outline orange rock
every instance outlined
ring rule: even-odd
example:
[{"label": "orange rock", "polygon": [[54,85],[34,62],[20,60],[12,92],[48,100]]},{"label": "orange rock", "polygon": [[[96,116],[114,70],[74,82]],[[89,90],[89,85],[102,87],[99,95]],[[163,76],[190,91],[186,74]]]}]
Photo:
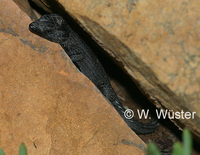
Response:
[{"label": "orange rock", "polygon": [[0,147],[4,150],[6,154],[17,154],[20,143],[24,142],[27,148],[29,154],[139,154],[144,154],[145,143],[132,132],[115,110],[105,99],[92,83],[81,73],[77,70],[68,57],[58,44],[52,43],[33,34],[28,30],[28,26],[31,21],[29,17],[23,12],[19,8],[12,0],[2,0],[0,10],[1,19],[0,24],[0,110]]},{"label": "orange rock", "polygon": [[[83,1],[79,0],[58,0],[68,13],[80,22],[84,28],[89,32],[110,55],[116,59],[137,84],[146,96],[159,108],[160,107],[175,111],[196,112],[195,119],[178,119],[173,121],[181,127],[188,127],[196,136],[200,138],[200,65],[199,49],[200,27],[199,21],[200,17],[199,8],[199,1],[192,1],[188,2],[187,0],[179,1],[170,0],[157,2],[145,0],[141,1],[123,0],[110,1],[92,0],[87,0]],[[39,4],[42,7],[47,10],[50,8],[56,8],[55,5],[46,0],[40,0],[49,7]]]}]

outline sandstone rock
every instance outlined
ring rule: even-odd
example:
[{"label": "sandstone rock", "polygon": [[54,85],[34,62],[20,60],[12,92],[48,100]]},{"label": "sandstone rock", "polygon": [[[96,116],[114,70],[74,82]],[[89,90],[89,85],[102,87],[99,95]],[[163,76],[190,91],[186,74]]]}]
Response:
[{"label": "sandstone rock", "polygon": [[[191,0],[175,1],[171,0],[158,2],[145,0],[141,1],[129,0],[106,1],[98,0],[87,0],[83,1],[79,0],[57,0],[72,17],[79,21],[82,25],[99,43],[110,55],[116,59],[137,84],[143,92],[158,108],[169,109],[175,112],[183,110],[186,112],[196,112],[194,119],[177,119],[172,121],[181,127],[188,127],[196,136],[200,137],[200,64],[200,46],[199,42],[200,38],[200,21],[199,1]],[[45,6],[40,6],[49,11],[53,6],[50,1],[44,0],[33,0],[42,2]]]},{"label": "sandstone rock", "polygon": [[32,22],[28,16],[11,0],[2,0],[0,7],[0,13],[1,17],[0,22],[0,147],[4,150],[6,154],[17,154],[20,143],[24,142],[27,148],[29,154],[109,154],[144,154],[144,149],[145,145],[124,122],[117,113],[114,108],[110,105],[96,88],[83,74],[79,72],[62,49],[58,44],[52,43],[33,34],[28,29],[28,25]]}]

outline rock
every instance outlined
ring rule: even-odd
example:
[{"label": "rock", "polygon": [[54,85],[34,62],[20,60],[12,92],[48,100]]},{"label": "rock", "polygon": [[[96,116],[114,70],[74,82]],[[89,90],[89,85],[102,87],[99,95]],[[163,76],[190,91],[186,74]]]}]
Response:
[{"label": "rock", "polygon": [[11,0],[2,0],[0,8],[1,19],[0,22],[0,107],[0,146],[5,152],[5,154],[17,154],[20,143],[24,142],[27,148],[29,154],[133,154],[144,154],[145,143],[139,138],[132,131],[124,122],[115,110],[105,99],[92,83],[81,73],[76,68],[72,63],[66,54],[58,44],[52,43],[31,33],[28,29],[28,25],[32,22],[28,16]]},{"label": "rock", "polygon": [[[200,46],[199,42],[200,38],[200,19],[199,2],[194,0],[190,1],[185,0],[173,2],[173,0],[156,2],[145,0],[141,1],[131,0],[126,1],[122,0],[113,1],[89,0],[83,1],[79,0],[75,1],[71,0],[58,0],[59,2],[72,17],[76,19],[111,56],[121,64],[121,66],[132,78],[145,95],[159,108],[172,110],[175,112],[196,112],[194,119],[173,119],[172,121],[181,128],[188,127],[196,136],[200,138],[200,65],[200,56],[199,52]],[[33,0],[42,2],[46,6],[39,5],[47,10],[60,7],[46,0]],[[58,13],[60,9],[56,9]]]}]

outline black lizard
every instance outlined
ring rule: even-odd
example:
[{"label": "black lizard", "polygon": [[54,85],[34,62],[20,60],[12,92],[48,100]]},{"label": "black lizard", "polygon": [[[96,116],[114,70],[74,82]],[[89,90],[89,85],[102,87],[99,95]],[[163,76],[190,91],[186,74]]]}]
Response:
[{"label": "black lizard", "polygon": [[47,14],[49,15],[44,15],[39,19],[29,25],[30,31],[36,34],[53,42],[59,43],[69,56],[78,69],[91,80],[106,98],[107,98],[131,129],[140,134],[145,134],[154,132],[157,126],[157,121],[152,121],[148,123],[144,124],[139,122],[133,118],[131,119],[126,119],[124,115],[125,109],[121,103],[120,103],[118,98],[112,87],[104,70],[101,64],[97,58],[83,40],[79,36],[79,35],[75,33],[61,16],[56,14]]}]

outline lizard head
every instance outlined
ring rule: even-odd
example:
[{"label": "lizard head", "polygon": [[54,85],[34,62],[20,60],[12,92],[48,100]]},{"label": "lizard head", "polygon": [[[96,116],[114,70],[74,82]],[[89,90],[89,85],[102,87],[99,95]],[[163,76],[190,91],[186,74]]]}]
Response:
[{"label": "lizard head", "polygon": [[63,18],[59,15],[55,14],[46,14],[48,15],[44,15],[39,19],[33,22],[29,25],[29,30],[34,33],[44,38],[49,40],[50,41],[55,42],[60,44],[60,43],[64,42],[67,37],[69,36],[69,32],[68,27],[66,23]]}]

